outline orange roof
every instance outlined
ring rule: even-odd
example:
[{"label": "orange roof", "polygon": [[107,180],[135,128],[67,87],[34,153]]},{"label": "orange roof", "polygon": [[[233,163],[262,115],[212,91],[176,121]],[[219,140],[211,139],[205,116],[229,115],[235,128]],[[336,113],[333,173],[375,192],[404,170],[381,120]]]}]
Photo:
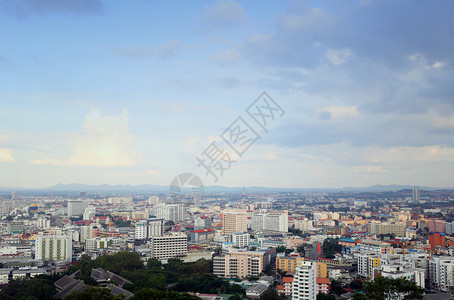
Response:
[{"label": "orange roof", "polygon": [[319,284],[329,284],[330,282],[329,278],[316,278],[316,283]]},{"label": "orange roof", "polygon": [[293,277],[283,277],[283,283],[292,283],[293,281]]}]

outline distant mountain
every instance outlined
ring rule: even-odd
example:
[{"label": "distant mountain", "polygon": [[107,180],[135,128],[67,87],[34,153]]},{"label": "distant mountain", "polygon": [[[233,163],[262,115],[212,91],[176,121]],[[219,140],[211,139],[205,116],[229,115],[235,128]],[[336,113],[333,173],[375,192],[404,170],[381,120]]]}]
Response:
[{"label": "distant mountain", "polygon": [[[146,185],[110,185],[106,184],[96,185],[88,185],[75,183],[67,184],[62,184],[60,183],[50,187],[39,189],[9,188],[0,188],[0,190],[5,192],[15,190],[19,191],[24,190],[24,191],[61,192],[78,192],[82,191],[91,192],[138,192],[161,193],[169,193],[169,186],[154,185],[150,184]],[[327,192],[331,193],[342,192],[352,193],[377,192],[382,192],[397,191],[407,189],[411,189],[415,186],[409,185],[373,185],[375,186],[363,187],[326,188],[284,188],[262,187],[254,186],[245,188],[246,193],[271,193],[294,192]],[[243,187],[229,187],[214,185],[216,186],[205,186],[204,189],[206,193],[243,193]],[[452,189],[454,188],[439,188],[419,186],[420,190],[431,190]]]}]

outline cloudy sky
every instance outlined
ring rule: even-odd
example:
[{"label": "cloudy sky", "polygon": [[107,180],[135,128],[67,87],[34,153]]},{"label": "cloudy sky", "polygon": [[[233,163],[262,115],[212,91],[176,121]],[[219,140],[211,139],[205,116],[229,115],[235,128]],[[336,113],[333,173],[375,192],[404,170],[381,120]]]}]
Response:
[{"label": "cloudy sky", "polygon": [[[175,176],[184,172],[192,172],[200,176],[205,185],[291,187],[337,187],[382,184],[402,184],[436,186],[454,186],[454,22],[452,1],[394,1],[370,0],[348,1],[196,1],[0,0],[0,187],[44,187],[59,183],[112,184],[155,184],[168,185]],[[267,104],[279,105],[283,110],[268,115],[266,127],[261,127],[245,110],[265,91],[273,100]],[[248,148],[240,155],[221,137],[240,116],[248,127],[245,135],[255,133],[256,139],[243,138]]]}]

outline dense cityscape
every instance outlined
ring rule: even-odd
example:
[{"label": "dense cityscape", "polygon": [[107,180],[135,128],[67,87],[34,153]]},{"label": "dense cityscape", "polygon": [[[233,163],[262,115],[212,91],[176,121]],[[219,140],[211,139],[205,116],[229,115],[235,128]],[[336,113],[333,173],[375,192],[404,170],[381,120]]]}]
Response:
[{"label": "dense cityscape", "polygon": [[454,1],[444,0],[191,0],[0,0],[0,300],[247,300],[454,300]]},{"label": "dense cityscape", "polygon": [[[41,280],[38,290],[45,297],[60,299],[88,291],[88,287],[107,287],[112,295],[121,295],[126,299],[147,299],[146,292],[178,292],[181,298],[193,296],[202,299],[283,299],[291,297],[295,299],[349,299],[364,291],[364,282],[372,282],[378,278],[404,278],[438,299],[452,299],[454,290],[454,190],[422,190],[415,188],[384,192],[309,192],[258,194],[240,193],[234,194],[220,193],[201,196],[191,193],[176,198],[161,194],[121,194],[105,196],[100,192],[94,194],[65,192],[66,196],[23,195],[17,191],[2,196],[0,204],[2,217],[0,251],[2,299],[30,294],[36,296],[36,290],[15,290],[7,286],[26,284],[22,279]],[[175,268],[173,272],[195,268],[190,274],[167,275],[167,268]],[[140,273],[156,268],[160,271]]]}]

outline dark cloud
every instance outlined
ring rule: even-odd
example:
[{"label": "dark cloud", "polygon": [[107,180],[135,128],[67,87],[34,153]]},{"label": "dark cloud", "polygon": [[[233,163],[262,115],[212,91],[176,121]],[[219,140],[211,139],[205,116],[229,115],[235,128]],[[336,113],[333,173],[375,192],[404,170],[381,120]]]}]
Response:
[{"label": "dark cloud", "polygon": [[43,15],[50,13],[60,13],[83,14],[94,14],[102,12],[103,8],[103,3],[99,0],[0,0],[0,10],[5,13],[12,15],[18,18],[24,18],[34,14]]},{"label": "dark cloud", "polygon": [[275,20],[275,31],[268,34],[252,36],[246,41],[242,50],[249,55],[250,59],[269,65],[312,68],[325,59],[324,55],[328,49],[349,49],[357,56],[398,68],[405,65],[404,57],[416,53],[423,53],[430,62],[445,61],[453,62],[454,58],[453,48],[454,20],[451,16],[454,6],[454,2],[448,1],[432,1],[430,4],[424,1],[390,1],[373,0],[356,2],[325,2],[326,6],[319,8],[311,6],[307,0],[292,5],[288,12],[278,15]]}]

